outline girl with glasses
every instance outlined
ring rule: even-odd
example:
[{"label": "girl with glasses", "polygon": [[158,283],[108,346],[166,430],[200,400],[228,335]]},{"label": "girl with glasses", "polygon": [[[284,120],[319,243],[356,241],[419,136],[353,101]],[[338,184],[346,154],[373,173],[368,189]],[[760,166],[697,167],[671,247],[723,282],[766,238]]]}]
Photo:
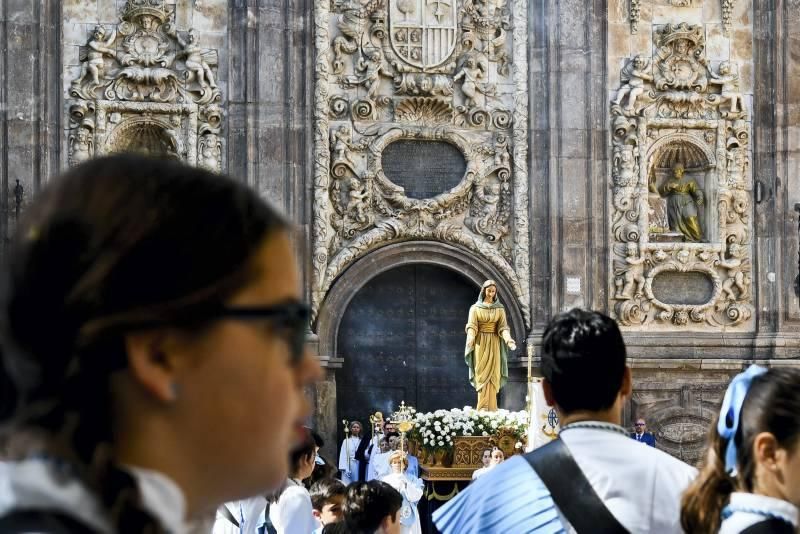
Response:
[{"label": "girl with glasses", "polygon": [[4,478],[8,490],[0,498],[0,532],[187,533],[192,519],[212,514],[219,504],[274,490],[287,478],[289,449],[299,440],[302,421],[311,411],[301,389],[318,377],[318,364],[303,349],[308,313],[303,303],[288,222],[240,182],[172,161],[122,155],[92,160],[53,180],[27,209],[12,241],[3,285],[6,290],[0,311],[1,373],[16,393],[0,413],[12,453]]}]

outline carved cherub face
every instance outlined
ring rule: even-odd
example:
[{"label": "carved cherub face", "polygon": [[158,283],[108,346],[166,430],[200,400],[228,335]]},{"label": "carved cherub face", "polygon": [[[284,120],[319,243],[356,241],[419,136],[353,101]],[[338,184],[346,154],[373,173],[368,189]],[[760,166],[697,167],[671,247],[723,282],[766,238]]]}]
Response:
[{"label": "carved cherub face", "polygon": [[145,31],[150,31],[153,27],[154,18],[150,15],[145,15],[140,16],[140,24]]},{"label": "carved cherub face", "polygon": [[89,139],[89,133],[87,129],[83,127],[82,127],[77,130],[76,135],[76,139],[80,144],[84,144],[88,143]]},{"label": "carved cherub face", "polygon": [[369,57],[371,61],[376,62],[380,61],[381,57],[381,56],[380,52],[376,51],[374,51],[370,53]]},{"label": "carved cherub face", "polygon": [[634,243],[630,242],[626,244],[626,255],[629,257],[635,257],[637,256],[638,248],[636,243]]},{"label": "carved cherub face", "polygon": [[633,62],[634,67],[638,70],[644,69],[646,66],[646,60],[643,56],[639,55],[638,55],[634,57]]},{"label": "carved cherub face", "polygon": [[675,47],[674,49],[677,54],[684,55],[688,52],[689,44],[688,40],[684,39],[680,39],[675,43]]},{"label": "carved cherub face", "polygon": [[196,43],[197,39],[197,35],[195,30],[194,29],[190,29],[188,33],[188,42],[193,44]]},{"label": "carved cherub face", "polygon": [[735,243],[730,243],[728,246],[728,253],[729,257],[733,258],[737,258],[739,257],[741,253],[741,246]]},{"label": "carved cherub face", "polygon": [[93,37],[96,39],[100,40],[104,39],[105,35],[105,31],[103,27],[99,25],[94,28],[93,33]]}]

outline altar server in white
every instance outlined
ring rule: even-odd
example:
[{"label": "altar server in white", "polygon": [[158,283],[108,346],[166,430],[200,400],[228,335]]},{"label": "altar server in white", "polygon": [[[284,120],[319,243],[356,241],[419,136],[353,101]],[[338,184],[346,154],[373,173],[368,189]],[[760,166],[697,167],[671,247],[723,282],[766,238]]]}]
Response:
[{"label": "altar server in white", "polygon": [[361,441],[362,424],[358,421],[352,421],[349,425],[350,435],[343,440],[340,451],[338,467],[341,474],[341,479],[345,484],[349,484],[354,481],[358,480],[359,462],[355,458],[356,452]]}]

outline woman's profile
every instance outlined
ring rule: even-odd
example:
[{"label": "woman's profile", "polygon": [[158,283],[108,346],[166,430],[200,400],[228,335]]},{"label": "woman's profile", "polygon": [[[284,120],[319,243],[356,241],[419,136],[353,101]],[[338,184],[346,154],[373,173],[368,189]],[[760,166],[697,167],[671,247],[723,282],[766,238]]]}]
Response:
[{"label": "woman's profile", "polygon": [[280,214],[240,182],[172,161],[121,155],[91,160],[52,180],[26,212],[10,247],[0,319],[4,374],[17,393],[15,405],[1,421],[10,438],[5,491],[0,499],[0,532],[48,532],[140,533],[185,532],[193,519],[211,514],[220,503],[276,489],[287,476],[289,452],[310,409],[301,389],[316,378],[319,364],[304,349],[308,310],[303,301],[288,223]]}]

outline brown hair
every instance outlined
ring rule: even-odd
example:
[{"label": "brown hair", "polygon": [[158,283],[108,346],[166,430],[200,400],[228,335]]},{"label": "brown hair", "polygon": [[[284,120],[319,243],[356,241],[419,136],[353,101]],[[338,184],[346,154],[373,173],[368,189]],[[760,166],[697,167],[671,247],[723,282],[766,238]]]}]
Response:
[{"label": "brown hair", "polygon": [[735,477],[725,471],[725,455],[729,440],[723,439],[717,431],[716,419],[709,435],[708,451],[699,475],[683,495],[681,511],[681,524],[685,532],[717,532],[720,526],[722,510],[728,501],[732,492],[738,490],[752,493],[755,477],[756,461],[753,455],[754,440],[759,433],[766,432],[772,433],[782,448],[793,450],[800,437],[800,369],[788,368],[774,368],[761,375],[754,377],[742,405],[738,428],[732,438],[736,447],[736,472]]},{"label": "brown hair", "polygon": [[[3,358],[0,372],[17,394],[0,416],[16,436],[37,434],[47,452],[71,463],[78,477],[95,493],[116,533],[163,532],[156,520],[143,507],[133,476],[113,463],[110,374],[128,366],[123,336],[147,323],[168,324],[191,332],[201,330],[209,316],[255,275],[251,258],[267,237],[288,226],[283,217],[240,182],[171,160],[155,160],[126,154],[92,160],[53,180],[28,209],[12,243],[8,267],[4,274],[5,297],[0,312]],[[27,446],[19,456],[33,452]]]}]

